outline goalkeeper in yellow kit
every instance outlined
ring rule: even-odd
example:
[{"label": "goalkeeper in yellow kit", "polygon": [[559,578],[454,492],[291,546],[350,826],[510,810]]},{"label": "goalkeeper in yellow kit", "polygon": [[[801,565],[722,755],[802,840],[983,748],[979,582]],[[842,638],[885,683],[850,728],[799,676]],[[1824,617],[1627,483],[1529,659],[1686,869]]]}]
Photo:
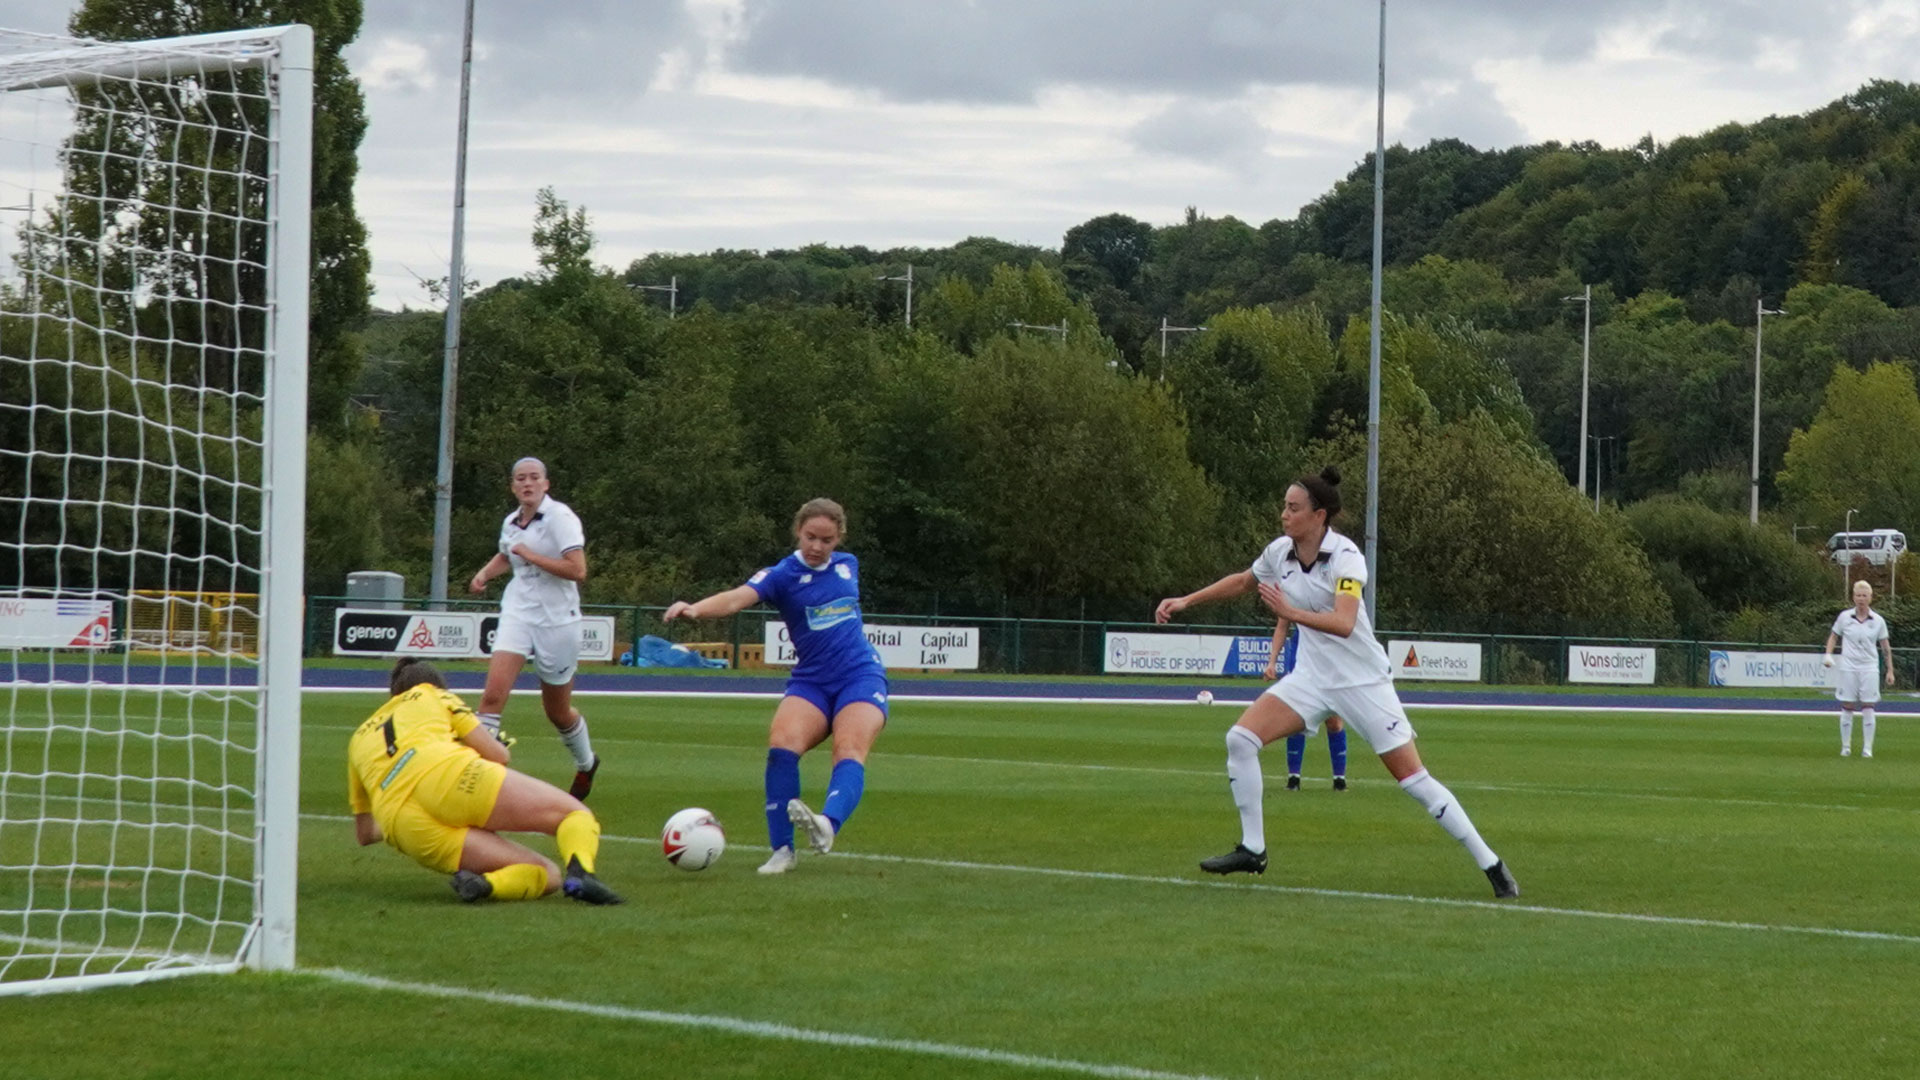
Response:
[{"label": "goalkeeper in yellow kit", "polygon": [[[536,899],[560,888],[572,898],[591,904],[620,904],[621,898],[593,875],[601,828],[596,818],[579,800],[552,785],[506,767],[511,753],[447,687],[438,670],[422,660],[402,659],[390,674],[390,699],[355,730],[348,747],[349,799],[360,845],[385,841],[427,868],[452,874],[451,886],[464,901]],[[500,835],[502,831],[547,833],[555,837],[565,873],[546,857]]]}]

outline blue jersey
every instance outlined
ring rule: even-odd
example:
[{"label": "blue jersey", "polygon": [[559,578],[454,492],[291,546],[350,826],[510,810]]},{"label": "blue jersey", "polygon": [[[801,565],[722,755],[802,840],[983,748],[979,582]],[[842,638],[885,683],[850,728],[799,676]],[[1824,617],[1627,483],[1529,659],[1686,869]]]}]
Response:
[{"label": "blue jersey", "polygon": [[824,569],[808,566],[796,552],[752,576],[747,583],[763,601],[777,608],[799,659],[792,675],[797,678],[832,679],[861,670],[884,670],[879,655],[866,638],[859,603],[858,558],[848,553],[835,551]]},{"label": "blue jersey", "polygon": [[1291,672],[1295,666],[1297,658],[1300,636],[1297,628],[1290,628],[1284,643],[1281,659],[1278,669],[1279,674],[1283,676]]}]

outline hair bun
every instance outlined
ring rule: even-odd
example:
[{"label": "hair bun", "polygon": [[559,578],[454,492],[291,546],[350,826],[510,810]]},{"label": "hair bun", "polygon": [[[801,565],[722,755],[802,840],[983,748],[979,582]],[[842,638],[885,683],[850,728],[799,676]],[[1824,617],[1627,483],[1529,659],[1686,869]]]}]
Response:
[{"label": "hair bun", "polygon": [[1320,476],[1328,485],[1337,487],[1341,482],[1341,474],[1337,467],[1330,465],[1321,470]]}]

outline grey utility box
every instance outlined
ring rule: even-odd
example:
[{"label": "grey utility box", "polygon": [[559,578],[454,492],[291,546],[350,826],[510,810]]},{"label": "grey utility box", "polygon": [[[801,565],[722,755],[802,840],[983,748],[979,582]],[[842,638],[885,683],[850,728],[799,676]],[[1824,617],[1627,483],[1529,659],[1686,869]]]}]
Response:
[{"label": "grey utility box", "polygon": [[405,578],[398,573],[379,571],[350,572],[347,579],[346,594],[351,608],[366,609],[397,610],[401,608],[405,595]]}]

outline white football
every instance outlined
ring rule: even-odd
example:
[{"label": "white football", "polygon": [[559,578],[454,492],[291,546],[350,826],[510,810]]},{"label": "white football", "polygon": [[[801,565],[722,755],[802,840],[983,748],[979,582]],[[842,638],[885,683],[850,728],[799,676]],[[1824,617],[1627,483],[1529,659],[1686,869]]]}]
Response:
[{"label": "white football", "polygon": [[681,870],[696,871],[706,869],[719,859],[725,848],[725,836],[721,825],[711,812],[702,808],[687,808],[669,817],[662,834],[663,852],[668,861]]},{"label": "white football", "polygon": [[1213,701],[1213,696],[1211,692],[1206,690],[1202,690],[1196,696],[1197,703],[1204,705],[1210,705]]}]

